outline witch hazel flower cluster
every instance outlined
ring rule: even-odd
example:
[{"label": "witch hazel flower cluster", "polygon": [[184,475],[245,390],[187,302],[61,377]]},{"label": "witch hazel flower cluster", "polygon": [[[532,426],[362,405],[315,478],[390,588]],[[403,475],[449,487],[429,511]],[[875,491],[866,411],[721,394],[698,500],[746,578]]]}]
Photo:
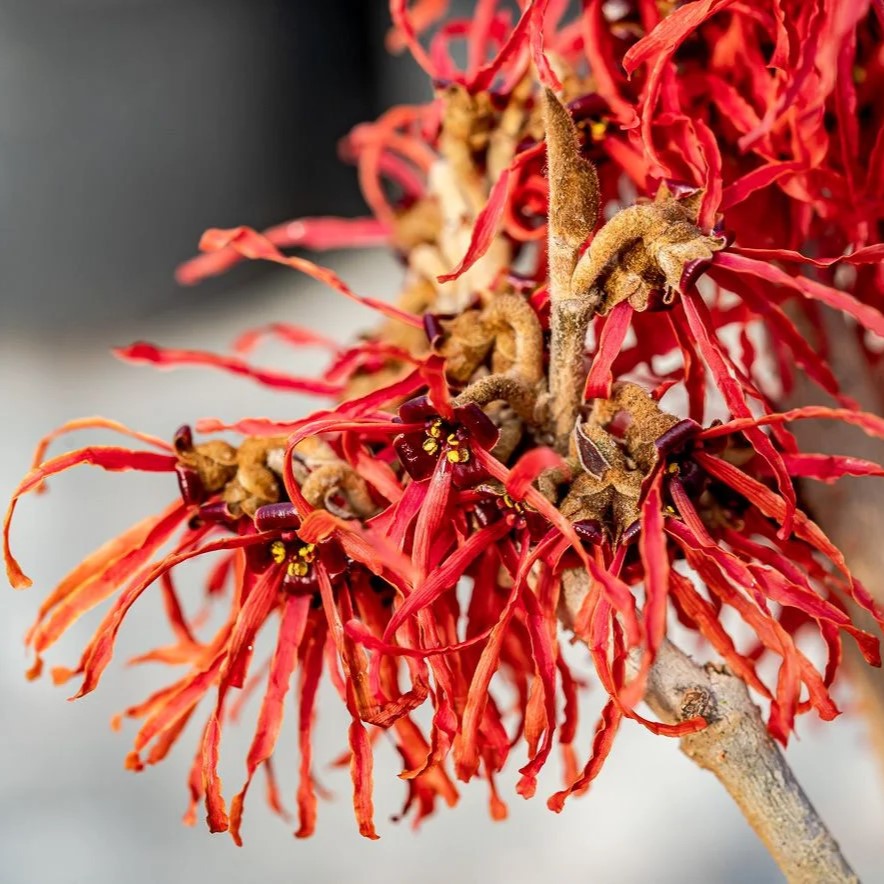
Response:
[{"label": "witch hazel flower cluster", "polygon": [[[671,737],[705,729],[702,715],[664,725],[639,711],[649,673],[673,623],[696,634],[698,646],[744,681],[767,711],[769,733],[785,745],[802,713],[830,720],[839,713],[831,693],[846,638],[879,666],[879,638],[856,627],[848,612],[851,601],[884,624],[884,616],[836,548],[800,505],[798,482],[884,475],[881,466],[857,458],[800,451],[789,425],[810,418],[845,422],[884,439],[884,419],[861,411],[840,390],[827,360],[822,310],[846,315],[868,360],[880,353],[884,200],[884,24],[881,4],[796,0],[584,3],[575,17],[560,0],[522,2],[517,17],[496,0],[479,0],[470,19],[447,19],[445,0],[392,0],[391,50],[410,52],[432,81],[432,101],[395,108],[344,138],[341,154],[356,165],[370,217],[299,219],[261,233],[245,227],[206,232],[201,254],[178,270],[189,285],[245,259],[270,260],[311,276],[383,316],[375,330],[350,347],[294,324],[274,322],[244,333],[228,356],[137,343],[116,352],[124,360],[161,366],[202,365],[322,399],[318,412],[283,422],[249,417],[230,425],[205,417],[161,440],[102,418],[71,422],[41,440],[32,468],[16,491],[4,524],[6,568],[13,587],[31,584],[9,548],[12,514],[20,498],[75,465],[162,473],[172,502],[90,554],[45,598],[27,638],[36,679],[52,646],[81,616],[105,610],[78,662],[50,670],[55,683],[77,682],[77,698],[95,690],[114,656],[118,632],[143,593],[161,594],[171,640],[137,658],[175,666],[166,685],[121,713],[139,724],[126,766],[134,771],[158,763],[180,742],[195,745],[187,820],[203,802],[209,827],[237,840],[252,778],[262,767],[275,810],[284,804],[272,762],[284,715],[296,718],[300,757],[296,795],[299,838],[313,833],[318,809],[312,734],[319,683],[327,677],[348,713],[347,752],[358,831],[373,839],[373,740],[384,731],[399,751],[405,796],[403,812],[415,822],[458,799],[458,781],[486,780],[494,819],[507,816],[495,777],[508,766],[519,769],[518,794],[530,798],[552,752],[562,753],[565,782],[545,800],[556,812],[598,774],[624,718]],[[333,272],[286,249],[392,248],[405,269],[401,293],[389,302],[362,297]],[[250,691],[261,696],[254,734],[236,791],[223,790],[217,767],[225,725]],[[309,379],[254,365],[252,352],[267,337],[326,351],[327,368]],[[190,616],[198,588],[176,582],[176,566],[204,556],[213,562],[202,591],[223,614],[213,635]],[[47,456],[57,436],[90,428],[114,430],[129,441]],[[780,410],[796,366],[837,404]],[[575,640],[596,673],[590,686],[573,674],[561,646]],[[577,744],[577,724],[587,705],[597,721],[590,746]],[[262,632],[276,639],[270,660],[253,659]],[[819,669],[807,641],[827,651]]]}]

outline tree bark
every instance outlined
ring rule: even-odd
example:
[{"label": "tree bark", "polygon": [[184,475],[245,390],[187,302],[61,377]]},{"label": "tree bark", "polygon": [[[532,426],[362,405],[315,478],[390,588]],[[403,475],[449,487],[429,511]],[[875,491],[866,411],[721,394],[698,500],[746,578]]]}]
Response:
[{"label": "tree bark", "polygon": [[[681,750],[697,764],[712,773],[725,787],[790,884],[836,884],[859,881],[836,842],[794,776],[783,755],[770,736],[743,681],[722,668],[710,664],[700,666],[668,640],[662,646],[651,669],[644,699],[657,716],[666,723],[676,723],[701,714],[709,723],[703,731],[680,738]],[[565,574],[562,613],[563,624],[569,628],[581,606],[587,587],[585,572],[574,570]]]}]

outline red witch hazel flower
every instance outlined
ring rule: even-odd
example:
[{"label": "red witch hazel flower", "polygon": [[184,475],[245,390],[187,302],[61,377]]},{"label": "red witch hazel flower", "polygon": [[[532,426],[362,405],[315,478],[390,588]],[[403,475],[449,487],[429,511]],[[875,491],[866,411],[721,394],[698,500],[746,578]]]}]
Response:
[{"label": "red witch hazel flower", "polygon": [[[229,356],[136,343],[117,355],[161,366],[203,365],[331,400],[322,411],[283,423],[249,417],[229,426],[210,419],[178,431],[171,444],[104,420],[74,422],[45,438],[13,499],[4,527],[7,574],[16,588],[30,584],[8,547],[17,499],[74,465],[167,473],[173,503],[90,554],[48,595],[27,638],[39,676],[45,653],[75,621],[103,603],[110,605],[75,667],[51,670],[57,683],[80,677],[79,697],[96,688],[114,653],[117,633],[136,600],[148,590],[162,594],[173,641],[136,659],[180,666],[179,677],[121,715],[141,722],[126,766],[138,771],[168,755],[205,697],[212,697],[190,776],[190,821],[203,800],[211,831],[229,830],[238,844],[245,797],[259,766],[268,775],[270,804],[283,812],[272,759],[293,682],[299,733],[298,836],[312,833],[318,811],[311,732],[319,681],[327,675],[349,715],[348,750],[358,831],[376,838],[372,809],[372,739],[386,730],[403,759],[406,806],[416,822],[459,797],[453,780],[486,779],[494,819],[507,815],[495,778],[509,764],[519,765],[518,793],[529,798],[554,747],[562,749],[566,780],[547,802],[556,811],[597,776],[624,718],[667,736],[699,735],[713,720],[699,713],[658,721],[638,709],[676,620],[764,703],[770,734],[785,745],[804,712],[831,720],[844,635],[872,665],[880,665],[878,638],[852,619],[859,608],[880,628],[884,614],[824,532],[800,506],[800,482],[884,475],[880,466],[855,457],[801,452],[789,426],[804,419],[837,420],[884,439],[884,419],[857,409],[827,364],[823,307],[847,316],[869,361],[883,336],[880,173],[884,142],[873,85],[881,79],[881,24],[866,5],[702,2],[667,4],[589,2],[569,21],[564,3],[526,1],[516,22],[496,2],[480,3],[474,18],[443,22],[446,3],[393,1],[390,46],[409,49],[433,80],[436,96],[424,106],[396,108],[345,140],[374,218],[302,218],[261,234],[246,228],[206,233],[201,256],[179,269],[180,280],[192,284],[245,258],[275,261],[309,275],[382,314],[384,323],[349,349],[298,326],[275,323],[245,333]],[[396,305],[361,296],[330,270],[281,249],[357,247],[389,243],[405,260],[405,283]],[[227,804],[217,771],[223,728],[264,684],[241,790]],[[266,336],[327,351],[330,365],[316,378],[302,378],[252,364],[250,354]],[[569,637],[583,647],[601,686],[601,711],[589,751],[576,747],[582,687],[561,652]],[[185,615],[174,580],[179,563],[211,555],[206,602],[225,611],[221,627],[204,635],[205,617]],[[91,446],[46,460],[46,447],[61,433],[94,427],[119,431],[148,447]],[[795,364],[838,405],[782,409]],[[252,659],[261,632],[275,635],[275,650],[262,666]],[[449,48],[465,40],[465,68],[456,67]],[[238,446],[211,437],[221,429],[241,435]],[[821,642],[828,656],[820,670],[809,647]]]},{"label": "red witch hazel flower", "polygon": [[398,411],[399,418],[406,423],[423,423],[422,430],[401,434],[394,439],[393,446],[403,468],[414,481],[428,479],[435,471],[440,460],[448,461],[453,484],[460,487],[470,487],[486,475],[481,461],[473,452],[473,446],[478,446],[487,451],[492,449],[498,441],[500,431],[475,402],[450,408],[450,421],[439,416],[427,397],[423,396],[403,404]]}]

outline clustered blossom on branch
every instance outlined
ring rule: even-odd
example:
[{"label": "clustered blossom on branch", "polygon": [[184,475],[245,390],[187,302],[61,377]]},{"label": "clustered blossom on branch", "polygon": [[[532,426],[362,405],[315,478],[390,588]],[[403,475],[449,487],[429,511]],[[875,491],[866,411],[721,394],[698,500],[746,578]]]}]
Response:
[{"label": "clustered blossom on branch", "polygon": [[[800,508],[795,479],[831,482],[845,475],[884,476],[882,467],[856,458],[800,452],[788,427],[793,420],[841,420],[884,439],[884,419],[855,410],[828,367],[819,309],[830,306],[850,317],[869,360],[881,351],[884,193],[884,26],[879,5],[816,0],[584,3],[575,18],[556,0],[522,2],[515,18],[508,4],[478,0],[472,18],[445,20],[445,0],[392,0],[391,49],[408,49],[433,82],[434,98],[425,105],[397,107],[348,135],[341,151],[357,165],[370,219],[299,219],[261,234],[247,228],[206,232],[202,254],[178,270],[189,285],[249,257],[290,265],[384,315],[382,326],[350,348],[294,325],[275,323],[247,332],[228,356],[137,343],[116,355],[161,366],[206,365],[271,386],[326,397],[327,408],[292,422],[200,420],[166,442],[106,420],[74,421],[44,439],[3,526],[8,575],[16,588],[30,583],[8,548],[15,501],[73,465],[167,473],[177,499],[88,556],[48,595],[27,638],[39,676],[45,651],[82,615],[113,599],[76,666],[51,670],[56,683],[79,678],[78,697],[97,687],[129,610],[145,591],[162,593],[173,641],[138,658],[178,666],[179,678],[122,714],[141,723],[126,765],[135,771],[164,759],[192,718],[201,732],[190,778],[190,820],[204,800],[211,831],[229,830],[238,843],[245,795],[259,766],[267,772],[271,805],[282,807],[271,762],[285,711],[298,717],[298,836],[312,833],[318,808],[311,734],[318,685],[325,672],[349,713],[349,757],[359,831],[374,839],[372,739],[385,729],[402,757],[405,807],[416,822],[459,796],[454,780],[487,779],[493,818],[507,815],[494,778],[508,763],[519,768],[518,794],[533,796],[540,770],[558,745],[567,781],[547,802],[555,811],[596,777],[624,717],[664,735],[682,735],[707,726],[701,717],[665,726],[636,710],[668,625],[677,619],[767,703],[769,731],[785,744],[800,713],[839,714],[830,692],[847,635],[872,665],[880,665],[878,639],[854,626],[846,610],[851,599],[884,624],[884,616],[819,527]],[[393,248],[405,265],[405,285],[395,305],[360,296],[332,271],[281,249],[381,246]],[[562,655],[559,616],[566,576],[584,573],[587,593],[571,628],[590,653],[603,698],[591,747],[575,746],[582,687]],[[264,691],[240,791],[224,798],[217,769],[223,726],[248,691]],[[213,553],[206,593],[227,615],[215,635],[202,635],[179,600],[175,566]],[[250,354],[267,336],[328,351],[329,367],[317,378],[255,367]],[[46,459],[47,446],[61,433],[92,428],[117,430],[144,447],[92,446]],[[840,406],[776,410],[795,364]],[[256,636],[266,629],[277,639],[265,668],[252,659]],[[806,652],[810,634],[821,640],[828,657],[820,672]],[[816,341],[797,331],[787,307],[804,310]],[[734,614],[755,639],[752,647],[728,630]],[[427,703],[433,710],[428,729],[412,714]]]}]

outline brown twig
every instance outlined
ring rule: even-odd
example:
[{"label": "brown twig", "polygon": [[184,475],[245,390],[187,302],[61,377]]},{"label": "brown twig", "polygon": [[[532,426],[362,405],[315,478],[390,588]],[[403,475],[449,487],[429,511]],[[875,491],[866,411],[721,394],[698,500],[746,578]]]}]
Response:
[{"label": "brown twig", "polygon": [[[743,681],[722,668],[710,665],[701,666],[667,640],[661,647],[648,676],[645,701],[662,721],[673,724],[698,715],[709,721],[705,730],[681,738],[681,749],[695,763],[714,774],[730,794],[789,882],[808,884],[837,884],[859,880],[841,853],[836,841],[824,824],[767,731]],[[587,590],[586,573],[576,570],[565,573],[562,620],[569,627],[578,613]],[[637,669],[637,660],[629,661]]]},{"label": "brown twig", "polygon": [[548,253],[551,337],[549,370],[552,425],[559,450],[565,452],[583,400],[583,390],[586,378],[585,341],[588,325],[598,301],[598,292],[573,293],[570,280],[577,262],[580,248],[596,224],[599,208],[599,190],[597,174],[593,166],[580,156],[577,131],[570,114],[550,90],[545,90],[544,113],[547,141],[549,193]]}]

